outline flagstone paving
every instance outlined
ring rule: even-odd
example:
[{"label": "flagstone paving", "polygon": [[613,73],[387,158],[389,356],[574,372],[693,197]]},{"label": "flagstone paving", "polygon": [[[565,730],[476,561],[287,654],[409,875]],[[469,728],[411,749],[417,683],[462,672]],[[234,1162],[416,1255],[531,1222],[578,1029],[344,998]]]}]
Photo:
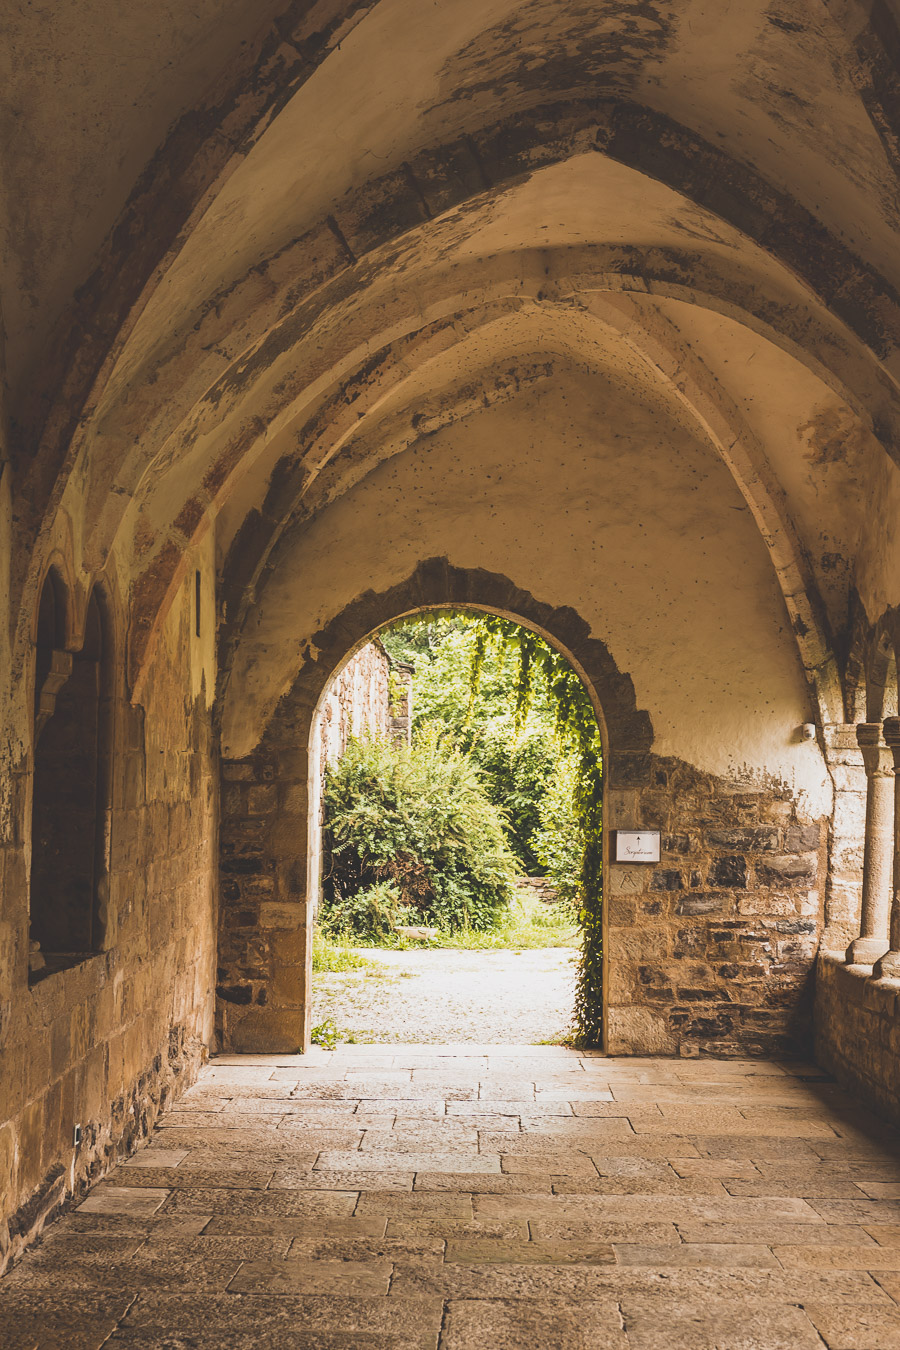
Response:
[{"label": "flagstone paving", "polygon": [[607,1059],[554,1047],[349,1045],[301,1056],[218,1057],[161,1122],[149,1142],[113,1170],[0,1281],[1,1350],[189,1350],[657,1350],[900,1350],[900,1153],[897,1132],[864,1111],[813,1066],[787,1062]]}]

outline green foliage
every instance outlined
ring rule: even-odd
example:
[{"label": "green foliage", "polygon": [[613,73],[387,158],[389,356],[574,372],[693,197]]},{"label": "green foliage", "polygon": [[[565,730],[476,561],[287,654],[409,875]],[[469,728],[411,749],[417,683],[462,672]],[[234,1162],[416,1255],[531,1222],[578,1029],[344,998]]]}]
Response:
[{"label": "green foliage", "polygon": [[579,929],[577,921],[571,910],[564,906],[547,904],[527,893],[517,894],[508,911],[496,929],[485,931],[461,930],[452,934],[439,934],[433,946],[472,950],[542,949],[550,947],[574,948],[579,946]]},{"label": "green foliage", "polygon": [[549,785],[554,779],[559,766],[559,749],[550,727],[533,725],[534,719],[529,719],[527,733],[517,737],[510,717],[496,717],[484,726],[480,740],[475,743],[471,752],[490,800],[505,810],[508,824],[510,846],[518,858],[523,872],[528,875],[539,875],[544,865],[534,846],[534,837],[541,827],[541,805]]},{"label": "green foliage", "polygon": [[388,697],[391,714],[397,717],[402,706],[406,691],[405,681],[391,668],[388,678]]},{"label": "green foliage", "polygon": [[341,1041],[349,1044],[372,1043],[372,1032],[347,1029],[339,1027],[331,1017],[326,1017],[322,1022],[312,1028],[310,1034],[311,1043],[327,1050],[335,1050]]},{"label": "green foliage", "polygon": [[377,964],[362,954],[359,950],[348,944],[332,942],[318,925],[313,939],[312,968],[314,973],[340,973],[348,971],[373,971],[377,969]]},{"label": "green foliage", "polygon": [[490,801],[503,812],[508,841],[523,873],[536,874],[541,868],[530,841],[539,824],[538,804],[559,759],[560,750],[555,733],[555,712],[542,685],[528,689],[527,708],[520,690],[517,652],[496,641],[486,622],[490,615],[442,614],[408,621],[382,633],[382,641],[394,657],[415,663],[413,709],[416,728],[437,720],[452,733],[457,744],[472,758]]},{"label": "green foliage", "polygon": [[[478,759],[478,702],[502,699],[504,715],[509,716],[510,703],[516,736],[527,734],[530,718],[553,727],[561,754],[571,755],[575,766],[572,807],[581,843],[578,879],[582,948],[575,1008],[578,1043],[587,1046],[599,1044],[602,1032],[602,930],[601,907],[602,835],[602,747],[596,717],[584,685],[567,660],[534,632],[500,617],[479,612],[459,612],[449,619],[443,614],[429,616],[412,639],[405,658],[417,661],[416,695],[419,706],[459,724],[460,708],[465,708],[462,729],[470,735],[466,745]],[[443,624],[451,624],[449,639],[435,642]],[[456,685],[465,667],[464,698]],[[421,658],[425,667],[421,688],[418,673]]]},{"label": "green foliage", "polygon": [[323,1022],[312,1028],[310,1034],[311,1043],[327,1050],[333,1050],[344,1037],[332,1018],[326,1018]]},{"label": "green foliage", "polygon": [[531,846],[544,874],[552,883],[561,901],[567,904],[576,915],[581,906],[581,869],[584,851],[584,841],[580,822],[574,811],[574,797],[577,785],[575,756],[570,755],[557,761],[555,771],[537,805],[538,825],[532,835]]},{"label": "green foliage", "polygon": [[323,926],[329,935],[336,936],[347,934],[376,942],[391,935],[397,925],[406,921],[406,910],[401,904],[398,886],[383,880],[351,894],[344,894],[335,889],[323,911]]},{"label": "green foliage", "polygon": [[322,920],[327,933],[348,932],[360,938],[381,939],[399,923],[434,926],[451,933],[463,928],[485,930],[495,926],[511,901],[515,861],[506,844],[502,816],[488,800],[470,759],[432,725],[420,729],[411,746],[397,746],[384,739],[353,740],[339,763],[329,768],[325,780],[323,841],[325,857]]}]

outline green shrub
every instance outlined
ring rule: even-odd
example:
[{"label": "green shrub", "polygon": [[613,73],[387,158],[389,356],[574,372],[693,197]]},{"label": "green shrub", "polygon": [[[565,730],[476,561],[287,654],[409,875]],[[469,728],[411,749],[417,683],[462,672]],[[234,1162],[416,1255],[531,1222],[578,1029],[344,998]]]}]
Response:
[{"label": "green shrub", "polygon": [[397,746],[384,739],[352,740],[343,758],[325,774],[323,839],[325,860],[322,919],[327,931],[347,931],[359,937],[382,937],[397,923],[425,924],[447,931],[492,929],[505,913],[512,898],[516,862],[505,841],[503,816],[488,800],[472,762],[430,725],[419,730],[412,746]]},{"label": "green shrub", "polygon": [[520,653],[509,642],[500,640],[501,629],[508,637],[522,631],[516,625],[480,615],[458,613],[407,620],[380,634],[383,642],[397,659],[414,662],[413,707],[416,727],[437,720],[470,756],[478,771],[489,799],[501,809],[509,846],[517,858],[520,871],[535,876],[542,868],[530,841],[541,825],[537,809],[562,753],[556,733],[556,708],[540,671],[532,663],[526,689],[522,686]]},{"label": "green shrub", "polygon": [[356,938],[364,938],[377,941],[390,935],[400,923],[405,922],[406,909],[400,904],[400,893],[396,885],[389,882],[380,882],[345,897],[338,892],[326,905],[323,912],[323,926],[329,935],[349,934]]}]

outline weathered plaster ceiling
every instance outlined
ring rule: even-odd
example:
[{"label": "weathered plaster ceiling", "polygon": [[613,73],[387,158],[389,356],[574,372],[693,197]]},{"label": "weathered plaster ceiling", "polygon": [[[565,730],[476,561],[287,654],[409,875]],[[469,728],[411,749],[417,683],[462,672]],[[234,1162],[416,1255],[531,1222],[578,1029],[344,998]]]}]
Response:
[{"label": "weathered plaster ceiling", "polygon": [[579,612],[596,632],[614,636],[610,649],[618,667],[633,673],[638,706],[648,710],[661,753],[676,753],[715,772],[767,766],[822,799],[822,775],[816,753],[797,741],[795,732],[809,699],[772,569],[750,511],[714,450],[689,426],[678,402],[662,388],[652,395],[643,372],[582,367],[559,355],[530,383],[391,457],[311,520],[283,537],[277,565],[248,618],[224,709],[223,752],[238,756],[252,748],[271,711],[304,660],[315,659],[314,635],[365,587],[379,592],[402,580],[429,546],[457,566],[494,568],[502,558],[524,588],[535,587],[549,604],[567,604],[577,586]]},{"label": "weathered plaster ceiling", "polygon": [[[30,7],[14,14],[4,114],[12,127],[4,148],[8,209],[3,300],[22,530],[47,541],[58,509],[69,513],[86,575],[115,561],[132,592],[131,675],[137,679],[191,550],[214,525],[231,648],[277,564],[282,538],[318,519],[387,465],[475,418],[481,405],[525,408],[521,393],[568,367],[627,382],[642,407],[667,411],[715,455],[755,522],[799,645],[803,669],[833,713],[833,641],[846,625],[853,586],[878,605],[898,588],[878,575],[877,550],[860,542],[873,484],[890,494],[900,440],[900,268],[896,255],[898,132],[891,119],[891,58],[855,0],[601,0],[447,0],[423,10],[420,0],[319,0],[280,11],[244,5],[108,12],[99,1],[60,12],[51,27]],[[13,587],[36,588],[41,553],[21,551]]]}]

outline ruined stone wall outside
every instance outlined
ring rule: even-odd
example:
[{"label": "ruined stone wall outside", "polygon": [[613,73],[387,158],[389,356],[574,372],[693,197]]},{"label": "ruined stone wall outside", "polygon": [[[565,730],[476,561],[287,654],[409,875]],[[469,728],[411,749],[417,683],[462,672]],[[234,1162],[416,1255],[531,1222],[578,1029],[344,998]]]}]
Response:
[{"label": "ruined stone wall outside", "polygon": [[900,1124],[900,983],[890,979],[872,980],[865,968],[847,966],[842,955],[824,952],[818,958],[816,974],[814,1055],[817,1063],[834,1074],[841,1084],[856,1091],[861,1099]]},{"label": "ruined stone wall outside", "polygon": [[[190,697],[192,666],[197,665],[189,587],[185,585],[171,610],[138,706],[131,706],[119,691],[115,711],[109,881],[104,949],[75,967],[54,973],[29,987],[27,975],[28,925],[26,829],[30,783],[26,761],[13,777],[13,834],[5,839],[2,912],[4,972],[0,989],[0,1269],[9,1262],[67,1197],[77,1195],[147,1134],[162,1107],[192,1079],[206,1052],[210,1032],[215,953],[211,872],[216,840],[217,778],[212,772],[211,723],[205,695]],[[82,1125],[82,1143],[74,1146],[74,1124]]]},{"label": "ruined stone wall outside", "polygon": [[344,667],[327,691],[320,711],[317,727],[319,761],[323,767],[338,760],[346,749],[351,738],[367,734],[388,736],[392,729],[391,700],[391,662],[380,643],[372,640],[359,650]]}]

